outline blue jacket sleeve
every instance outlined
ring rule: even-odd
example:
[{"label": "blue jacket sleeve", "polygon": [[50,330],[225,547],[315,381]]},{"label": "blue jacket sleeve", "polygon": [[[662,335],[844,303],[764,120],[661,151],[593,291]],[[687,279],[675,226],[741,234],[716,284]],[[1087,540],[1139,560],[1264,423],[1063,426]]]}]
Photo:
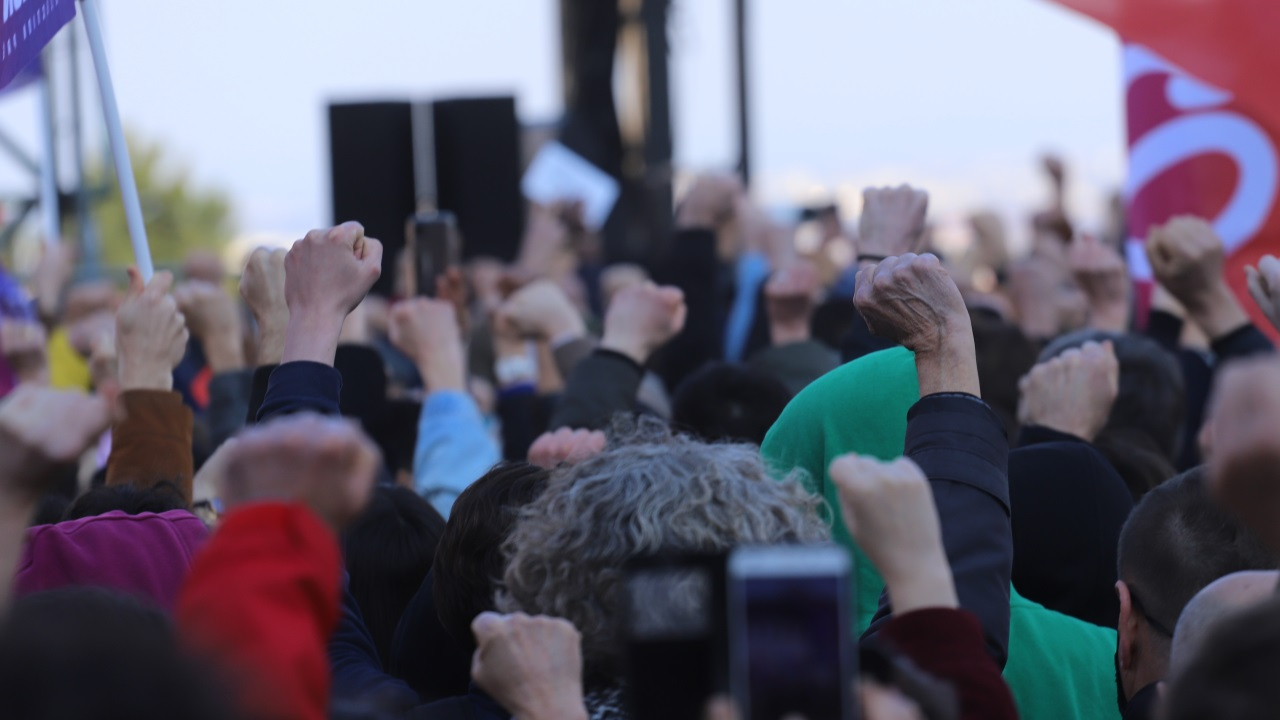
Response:
[{"label": "blue jacket sleeve", "polygon": [[263,422],[276,416],[307,411],[333,415],[340,415],[340,400],[342,385],[342,375],[332,366],[310,361],[296,361],[279,365],[271,373],[265,397],[257,415],[257,421]]},{"label": "blue jacket sleeve", "polygon": [[344,573],[343,598],[342,611],[338,626],[330,640],[328,649],[333,679],[332,691],[335,705],[340,705],[345,701],[356,701],[375,704],[380,709],[403,712],[415,706],[420,700],[416,693],[404,682],[386,673],[382,668],[373,639],[364,623],[361,612],[347,585],[348,580]]},{"label": "blue jacket sleeve", "polygon": [[447,519],[455,498],[473,482],[501,460],[501,453],[497,443],[487,430],[482,415],[470,396],[462,391],[438,391],[428,396],[422,408],[414,457],[414,477],[417,491]]},{"label": "blue jacket sleeve", "polygon": [[726,359],[735,362],[743,359],[751,329],[754,321],[756,300],[760,287],[768,278],[770,271],[769,262],[766,256],[761,253],[748,252],[743,254],[738,260],[735,273],[736,293],[731,307],[725,332],[724,354]]},{"label": "blue jacket sleeve", "polygon": [[[1009,505],[1008,474],[1008,443],[1000,420],[982,400],[966,394],[941,394],[924,397],[909,412],[904,454],[919,465],[930,481],[941,525],[942,540],[954,578],[960,606],[980,618],[988,652],[1002,668],[1008,653],[1013,547]],[[875,634],[889,620],[889,608],[882,597],[882,605],[866,635]]]}]

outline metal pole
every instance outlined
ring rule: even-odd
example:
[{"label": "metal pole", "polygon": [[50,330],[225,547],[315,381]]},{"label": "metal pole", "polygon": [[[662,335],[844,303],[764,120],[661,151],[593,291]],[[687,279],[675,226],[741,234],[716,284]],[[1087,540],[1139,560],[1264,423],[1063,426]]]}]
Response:
[{"label": "metal pole", "polygon": [[97,0],[81,0],[86,31],[95,67],[112,154],[121,191],[121,195],[137,267],[144,281],[149,282],[154,272],[142,211],[105,50],[97,4]]},{"label": "metal pole", "polygon": [[40,201],[43,238],[46,245],[51,246],[59,245],[61,241],[61,230],[57,176],[56,133],[56,123],[51,74],[50,51],[44,53],[44,75],[39,82],[43,157],[40,168]]},{"label": "metal pole", "polygon": [[744,186],[749,186],[751,177],[748,78],[747,51],[747,16],[746,0],[735,0],[735,39],[738,103],[739,170]]},{"label": "metal pole", "polygon": [[91,276],[97,272],[100,262],[98,243],[90,212],[87,184],[88,180],[85,163],[83,128],[83,109],[81,73],[79,54],[79,30],[75,23],[70,23],[67,28],[69,54],[72,118],[73,152],[76,174],[75,204],[82,265]]}]

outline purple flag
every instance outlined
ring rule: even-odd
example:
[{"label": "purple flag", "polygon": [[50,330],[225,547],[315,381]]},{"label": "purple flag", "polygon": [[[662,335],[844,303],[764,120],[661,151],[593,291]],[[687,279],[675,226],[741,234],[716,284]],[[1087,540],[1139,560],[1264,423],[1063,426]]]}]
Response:
[{"label": "purple flag", "polygon": [[0,87],[6,86],[39,55],[41,51],[57,32],[76,15],[75,0],[0,0]]}]

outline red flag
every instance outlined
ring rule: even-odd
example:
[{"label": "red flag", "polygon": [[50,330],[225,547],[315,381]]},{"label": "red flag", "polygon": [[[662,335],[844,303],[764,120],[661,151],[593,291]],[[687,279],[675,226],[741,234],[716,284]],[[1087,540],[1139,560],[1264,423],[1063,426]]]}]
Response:
[{"label": "red flag", "polygon": [[1243,267],[1267,253],[1280,255],[1280,205],[1277,200],[1280,154],[1280,95],[1273,80],[1280,71],[1280,44],[1273,40],[1280,31],[1280,3],[1275,0],[1053,0],[1103,22],[1117,31],[1123,41],[1129,138],[1130,175],[1126,188],[1130,228],[1129,255],[1137,279],[1149,281],[1151,274],[1140,245],[1151,227],[1181,213],[1209,218],[1223,239],[1228,251],[1226,274],[1233,288],[1260,327],[1271,329],[1248,295]]}]

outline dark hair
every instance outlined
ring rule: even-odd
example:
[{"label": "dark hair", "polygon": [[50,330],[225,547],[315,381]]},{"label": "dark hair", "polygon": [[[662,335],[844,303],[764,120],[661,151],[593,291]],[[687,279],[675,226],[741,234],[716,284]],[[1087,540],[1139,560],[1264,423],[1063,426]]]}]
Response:
[{"label": "dark hair", "polygon": [[672,425],[709,442],[724,440],[748,442],[759,445],[791,399],[791,394],[780,380],[768,374],[736,364],[720,362],[707,365],[685,380],[673,395]]},{"label": "dark hair", "polygon": [[1044,361],[1090,341],[1112,341],[1120,367],[1119,392],[1106,425],[1094,442],[1126,481],[1136,500],[1157,484],[1171,476],[1178,455],[1185,414],[1185,385],[1182,371],[1177,358],[1152,339],[1132,333],[1113,333],[1094,330],[1085,330],[1062,336],[1051,342],[1041,354],[1040,360]]},{"label": "dark hair", "polygon": [[166,481],[151,487],[139,488],[130,485],[106,486],[93,489],[76,499],[67,510],[62,520],[75,520],[99,515],[118,510],[130,515],[136,515],[144,513],[161,513],[189,508],[187,502],[181,491],[174,483]]},{"label": "dark hair", "polygon": [[1166,717],[1170,720],[1191,720],[1201,718],[1214,718],[1220,720],[1270,720],[1280,705],[1280,686],[1274,679],[1280,671],[1280,599],[1272,598],[1222,619],[1210,629],[1200,650],[1170,683],[1165,697]]},{"label": "dark hair", "polygon": [[858,317],[855,307],[849,297],[833,297],[820,304],[815,310],[810,322],[812,338],[838,353],[841,351],[843,340]]},{"label": "dark hair", "polygon": [[429,503],[412,490],[396,486],[380,485],[375,489],[369,506],[345,532],[343,538],[346,568],[349,575],[349,588],[360,610],[384,667],[389,666],[391,646],[401,615],[431,568],[446,521]]},{"label": "dark hair", "polygon": [[474,650],[474,640],[469,626],[479,613],[494,609],[495,586],[504,574],[505,561],[502,546],[518,518],[520,510],[540,496],[546,487],[549,475],[548,471],[523,462],[505,462],[496,466],[462,492],[455,501],[437,548],[434,570],[433,594],[441,623],[450,635]]},{"label": "dark hair", "polygon": [[982,397],[992,408],[1000,418],[1008,435],[1012,436],[1016,427],[1017,410],[1020,397],[1019,382],[1036,364],[1037,348],[1017,326],[1006,321],[993,311],[977,308],[969,310],[975,343],[977,366]]},{"label": "dark hair", "polygon": [[1131,594],[1140,598],[1141,611],[1151,623],[1172,631],[1182,611],[1193,596],[1216,579],[1235,572],[1247,570],[1274,569],[1278,563],[1252,534],[1210,499],[1206,488],[1207,470],[1202,466],[1174,477],[1150,491],[1136,506],[1121,530],[1117,555],[1117,575],[1130,586]]},{"label": "dark hair", "polygon": [[16,600],[0,628],[0,704],[6,716],[28,720],[58,720],[93,717],[108,720],[143,720],[177,718],[215,720],[234,717],[227,705],[225,687],[216,686],[213,674],[182,654],[166,615],[126,596],[98,588],[67,588],[35,594]]}]

